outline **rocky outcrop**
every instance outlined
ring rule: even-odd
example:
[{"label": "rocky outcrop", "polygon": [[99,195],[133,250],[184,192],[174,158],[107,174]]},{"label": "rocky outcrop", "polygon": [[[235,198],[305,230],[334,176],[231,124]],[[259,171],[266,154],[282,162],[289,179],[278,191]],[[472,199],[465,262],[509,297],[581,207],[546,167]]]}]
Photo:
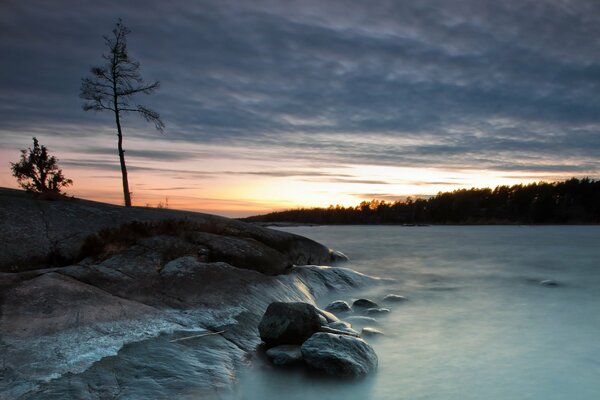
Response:
[{"label": "rocky outcrop", "polygon": [[373,279],[345,268],[304,265],[331,261],[333,252],[314,241],[284,232],[271,230],[216,216],[160,209],[125,208],[80,200],[40,201],[20,191],[0,189],[0,239],[4,249],[0,258],[0,398],[29,399],[126,398],[166,398],[184,387],[197,398],[221,398],[230,394],[236,379],[236,371],[260,343],[256,330],[263,312],[273,302],[304,302],[313,307],[320,329],[326,324],[338,322],[336,317],[313,306],[316,298],[334,290],[343,290],[370,283]]},{"label": "rocky outcrop", "polygon": [[153,228],[170,220],[169,234],[183,241],[190,250],[188,253],[200,257],[201,261],[217,262],[222,261],[240,268],[256,270],[268,274],[285,273],[292,265],[326,264],[342,258],[339,254],[312,240],[292,234],[209,214],[155,208],[133,207],[128,208],[85,200],[66,198],[54,201],[40,200],[23,191],[0,188],[0,241],[3,245],[3,250],[0,254],[0,271],[8,272],[70,264],[78,259],[84,244],[103,230],[113,230],[115,235],[124,233],[118,230],[120,225],[137,224],[131,231],[139,233],[140,227]]},{"label": "rocky outcrop", "polygon": [[373,349],[366,342],[359,338],[345,335],[338,335],[327,333],[317,333],[301,345],[301,350],[302,356],[305,363],[314,368],[325,371],[328,374],[341,376],[356,377],[364,376],[377,367],[378,359]]},{"label": "rocky outcrop", "polygon": [[[114,397],[122,390],[142,390],[138,380],[141,375],[155,384],[145,395],[138,393],[137,397],[147,398],[156,393],[166,396],[174,380],[163,380],[164,376],[171,376],[189,383],[202,398],[222,398],[234,386],[236,371],[248,353],[253,351],[260,342],[256,328],[265,309],[274,301],[315,302],[315,296],[322,296],[332,289],[329,282],[339,279],[337,288],[346,289],[373,282],[370,278],[343,268],[308,266],[292,268],[289,274],[274,277],[220,263],[202,262],[191,256],[178,257],[157,270],[151,262],[154,258],[144,253],[135,254],[125,251],[98,264],[80,265],[18,273],[0,273],[1,312],[0,317],[0,360],[3,378],[0,382],[0,398],[47,399]],[[317,317],[321,323],[317,308],[313,307]]]}]

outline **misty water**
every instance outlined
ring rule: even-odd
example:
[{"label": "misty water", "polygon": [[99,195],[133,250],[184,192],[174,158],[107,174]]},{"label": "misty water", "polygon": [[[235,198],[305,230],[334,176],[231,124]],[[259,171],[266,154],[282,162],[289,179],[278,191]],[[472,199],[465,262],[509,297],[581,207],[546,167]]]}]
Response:
[{"label": "misty water", "polygon": [[[243,399],[507,399],[591,399],[600,396],[600,227],[582,226],[557,227],[553,226],[437,226],[415,227],[389,226],[317,226],[288,228],[284,230],[309,237],[347,254],[352,260],[343,266],[368,274],[396,280],[351,292],[338,293],[319,300],[321,307],[336,299],[348,300],[364,296],[379,302],[385,294],[392,293],[407,296],[409,301],[387,305],[392,311],[387,317],[380,317],[378,327],[386,335],[370,341],[379,356],[379,369],[361,381],[326,378],[299,368],[274,368],[258,356],[242,375],[236,398]],[[539,281],[555,280],[558,286],[543,286]]]}]

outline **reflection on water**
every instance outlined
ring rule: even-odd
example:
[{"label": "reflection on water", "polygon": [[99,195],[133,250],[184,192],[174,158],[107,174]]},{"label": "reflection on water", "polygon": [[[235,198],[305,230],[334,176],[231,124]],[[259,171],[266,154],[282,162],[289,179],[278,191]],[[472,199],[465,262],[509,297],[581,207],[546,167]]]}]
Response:
[{"label": "reflection on water", "polygon": [[[386,336],[370,340],[380,358],[379,370],[365,380],[345,381],[321,378],[302,369],[273,369],[263,360],[257,359],[243,375],[237,397],[241,399],[372,399],[594,399],[600,392],[600,245],[600,227],[397,227],[326,227],[290,227],[286,230],[309,237],[348,254],[352,260],[347,266],[367,274],[395,278],[396,282],[321,299],[322,306],[335,299],[349,300],[362,295],[379,302],[388,293],[406,295],[410,301],[385,304],[393,311],[387,316],[379,317],[378,329],[383,330]],[[558,286],[543,286],[538,283],[546,279],[556,280]]]}]

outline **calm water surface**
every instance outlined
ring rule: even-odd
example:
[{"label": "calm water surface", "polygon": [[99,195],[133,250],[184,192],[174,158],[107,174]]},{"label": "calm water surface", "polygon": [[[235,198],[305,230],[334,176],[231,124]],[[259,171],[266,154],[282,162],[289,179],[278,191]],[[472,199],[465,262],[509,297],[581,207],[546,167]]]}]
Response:
[{"label": "calm water surface", "polygon": [[[344,266],[372,275],[395,279],[396,281],[320,300],[321,307],[336,299],[350,300],[363,295],[378,302],[387,292],[407,296],[410,300],[400,304],[390,304],[391,314],[380,319],[377,328],[385,332],[386,336],[370,341],[379,356],[379,370],[365,379],[354,381],[327,379],[300,369],[275,369],[257,359],[242,378],[237,399],[513,399],[600,399],[600,227],[576,227],[484,226],[478,227],[322,226],[289,228],[285,230],[309,237],[347,254],[353,260]],[[546,279],[556,280],[559,285],[555,287],[541,286],[539,282]]]}]

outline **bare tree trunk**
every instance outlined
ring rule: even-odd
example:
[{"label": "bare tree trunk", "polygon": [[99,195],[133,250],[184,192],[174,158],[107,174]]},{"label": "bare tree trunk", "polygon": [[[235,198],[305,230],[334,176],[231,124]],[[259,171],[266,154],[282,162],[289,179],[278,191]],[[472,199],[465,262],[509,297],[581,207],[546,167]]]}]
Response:
[{"label": "bare tree trunk", "polygon": [[122,136],[122,131],[121,127],[119,114],[118,109],[115,113],[115,116],[118,133],[118,150],[119,156],[122,175],[122,180],[124,196],[125,206],[127,207],[131,207],[131,198],[129,189],[127,171],[125,161],[124,152],[122,144],[123,139]]}]

